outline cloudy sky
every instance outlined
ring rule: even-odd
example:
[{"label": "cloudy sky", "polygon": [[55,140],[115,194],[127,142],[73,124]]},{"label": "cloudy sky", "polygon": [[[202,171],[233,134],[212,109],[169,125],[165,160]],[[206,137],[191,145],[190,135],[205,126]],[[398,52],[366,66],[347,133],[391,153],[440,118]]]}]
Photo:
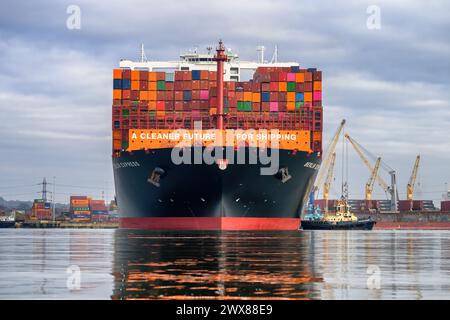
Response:
[{"label": "cloudy sky", "polygon": [[[111,160],[111,120],[112,70],[122,58],[137,59],[139,43],[145,43],[147,58],[158,60],[176,59],[182,51],[195,47],[201,48],[215,43],[219,37],[245,60],[256,59],[256,45],[265,45],[269,56],[276,44],[279,49],[279,60],[298,61],[303,67],[316,67],[324,71],[325,141],[329,140],[342,117],[348,120],[347,131],[358,141],[375,154],[380,155],[398,174],[400,197],[405,197],[405,188],[416,155],[421,153],[422,159],[417,197],[439,200],[450,177],[450,19],[450,5],[448,1],[319,1],[189,1],[44,1],[2,0],[0,18],[0,194],[7,199],[31,199],[37,196],[39,182],[44,176],[51,181],[56,176],[56,201],[67,202],[68,194],[85,193],[98,198],[103,190],[108,198],[114,193]],[[350,151],[349,158],[350,196],[361,198],[369,173],[355,154]],[[66,8],[75,4],[81,9],[81,29],[68,29],[66,23],[69,16]],[[380,29],[367,28],[368,6],[374,4],[380,8]],[[338,173],[333,195],[338,196],[340,178]],[[374,196],[385,198],[383,190],[377,188]]]}]

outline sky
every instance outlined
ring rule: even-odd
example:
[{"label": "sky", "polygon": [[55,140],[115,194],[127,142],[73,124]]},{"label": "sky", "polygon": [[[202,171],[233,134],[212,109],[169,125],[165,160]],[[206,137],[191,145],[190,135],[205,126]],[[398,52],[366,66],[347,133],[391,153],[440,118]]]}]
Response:
[{"label": "sky", "polygon": [[[346,132],[396,170],[400,197],[404,199],[406,186],[416,155],[421,154],[421,164],[416,192],[416,198],[440,200],[450,179],[450,22],[450,2],[444,1],[391,0],[387,1],[301,1],[297,0],[203,1],[44,1],[2,0],[0,19],[0,195],[7,199],[29,200],[37,197],[43,177],[54,183],[56,202],[68,202],[69,194],[87,194],[91,196],[111,198],[114,192],[111,158],[112,69],[118,67],[120,59],[138,60],[140,42],[145,44],[147,58],[151,60],[176,60],[181,52],[197,47],[201,49],[216,44],[219,38],[244,60],[257,60],[256,46],[265,45],[268,58],[277,44],[279,61],[298,61],[302,67],[316,67],[323,71],[324,143],[328,142],[343,117],[347,120]],[[355,153],[349,148],[349,174],[350,197],[362,198],[369,173]],[[67,28],[67,20],[71,21],[72,4],[80,9],[80,29]],[[339,197],[341,176],[338,169],[330,197]],[[373,28],[371,5],[376,5],[379,10],[378,28]],[[376,185],[373,197],[386,199],[384,192]],[[338,154],[337,168],[342,165]],[[388,175],[382,171],[383,177],[388,180]]]}]

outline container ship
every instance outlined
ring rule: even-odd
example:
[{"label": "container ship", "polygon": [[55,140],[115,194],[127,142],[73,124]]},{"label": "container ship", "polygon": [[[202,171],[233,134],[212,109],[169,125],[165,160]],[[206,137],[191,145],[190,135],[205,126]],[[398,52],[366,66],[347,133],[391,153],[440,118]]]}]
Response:
[{"label": "container ship", "polygon": [[[265,62],[263,58],[256,62],[240,61],[238,56],[220,42],[215,52],[209,47],[205,53],[191,52],[181,55],[179,61],[146,61],[142,53],[140,61],[121,60],[118,68],[113,70],[112,132],[113,138],[112,156],[117,203],[121,228],[167,230],[298,230],[300,222],[300,216],[320,165],[322,148],[322,72],[314,68],[303,68],[296,62]],[[242,81],[246,72],[250,80]]]}]

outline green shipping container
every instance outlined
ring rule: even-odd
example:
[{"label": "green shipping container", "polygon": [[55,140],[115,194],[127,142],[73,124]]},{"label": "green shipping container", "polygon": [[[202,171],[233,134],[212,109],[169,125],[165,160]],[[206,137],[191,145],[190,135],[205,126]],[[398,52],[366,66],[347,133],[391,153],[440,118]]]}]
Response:
[{"label": "green shipping container", "polygon": [[122,110],[122,115],[124,116],[128,116],[129,114],[129,110],[124,110],[126,109]]},{"label": "green shipping container", "polygon": [[165,89],[165,81],[161,80],[157,81],[157,90],[160,91],[164,91]]},{"label": "green shipping container", "polygon": [[295,92],[296,90],[296,83],[294,82],[288,82],[287,85],[287,91],[290,92]]},{"label": "green shipping container", "polygon": [[303,108],[304,102],[302,101],[297,101],[296,104],[296,110],[299,110],[302,106]]},{"label": "green shipping container", "polygon": [[127,149],[129,144],[128,145],[128,141],[124,141],[123,139],[122,144],[122,149]]}]

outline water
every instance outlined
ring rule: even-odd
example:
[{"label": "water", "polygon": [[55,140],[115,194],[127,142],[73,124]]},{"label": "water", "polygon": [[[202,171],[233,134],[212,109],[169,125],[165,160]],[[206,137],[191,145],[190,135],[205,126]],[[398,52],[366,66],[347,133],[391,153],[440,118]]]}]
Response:
[{"label": "water", "polygon": [[113,299],[142,298],[146,299],[209,298],[344,299],[450,299],[450,231],[398,231],[268,232],[153,232],[114,230],[2,229],[0,233],[0,299]]}]

